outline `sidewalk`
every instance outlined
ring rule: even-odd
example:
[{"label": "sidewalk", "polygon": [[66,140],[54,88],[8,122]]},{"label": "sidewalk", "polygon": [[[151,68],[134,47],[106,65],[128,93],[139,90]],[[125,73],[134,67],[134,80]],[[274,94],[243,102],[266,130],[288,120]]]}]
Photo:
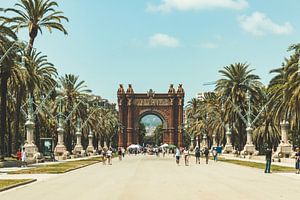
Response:
[{"label": "sidewalk", "polygon": [[[236,160],[246,161],[260,163],[265,163],[265,156],[253,156],[250,158],[246,156],[245,158],[241,157],[235,157],[235,155],[231,154],[222,154],[218,156],[221,158]],[[290,167],[294,168],[295,166],[295,161],[296,160],[287,158],[283,158],[282,157],[281,162],[275,161],[276,162],[272,162],[272,165],[282,166],[286,167]]]}]

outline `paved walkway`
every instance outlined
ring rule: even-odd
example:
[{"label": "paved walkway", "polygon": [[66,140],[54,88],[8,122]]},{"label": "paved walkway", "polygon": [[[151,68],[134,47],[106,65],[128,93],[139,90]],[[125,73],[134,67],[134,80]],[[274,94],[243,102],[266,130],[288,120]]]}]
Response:
[{"label": "paved walkway", "polygon": [[270,199],[275,200],[279,199],[288,200],[298,199],[300,195],[300,175],[292,174],[265,174],[260,170],[221,162],[213,163],[212,161],[207,165],[203,162],[199,165],[195,165],[193,156],[191,166],[176,165],[173,157],[159,158],[155,156],[139,156],[128,156],[121,162],[115,158],[111,166],[105,166],[100,163],[61,175],[50,176],[46,179],[21,187],[0,193],[0,200],[7,200],[17,199],[28,200],[58,200],[62,199],[79,200],[87,199],[100,200],[153,200],[157,199],[162,200],[181,200],[185,199],[192,200],[196,199],[231,200],[240,199],[245,200],[250,199],[261,200]]}]

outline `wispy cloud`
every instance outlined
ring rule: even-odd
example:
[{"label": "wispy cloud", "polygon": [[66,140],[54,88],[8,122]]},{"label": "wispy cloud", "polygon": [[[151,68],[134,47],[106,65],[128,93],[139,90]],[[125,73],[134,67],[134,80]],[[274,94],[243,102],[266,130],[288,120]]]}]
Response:
[{"label": "wispy cloud", "polygon": [[293,28],[291,24],[288,22],[283,23],[285,24],[278,24],[274,22],[263,13],[259,12],[255,12],[251,14],[253,15],[247,16],[239,16],[238,20],[243,30],[256,36],[260,36],[268,34],[285,35],[289,34],[293,32]]},{"label": "wispy cloud", "polygon": [[175,48],[180,46],[180,44],[179,40],[174,37],[170,36],[166,34],[158,33],[157,33],[150,37],[149,38],[149,43],[150,47],[159,47],[159,46]]},{"label": "wispy cloud", "polygon": [[148,11],[155,12],[169,12],[173,10],[185,11],[194,10],[212,9],[217,8],[221,8],[239,10],[243,9],[247,7],[248,7],[248,2],[245,0],[161,0],[160,4],[154,5],[150,3],[148,3],[147,8]]}]

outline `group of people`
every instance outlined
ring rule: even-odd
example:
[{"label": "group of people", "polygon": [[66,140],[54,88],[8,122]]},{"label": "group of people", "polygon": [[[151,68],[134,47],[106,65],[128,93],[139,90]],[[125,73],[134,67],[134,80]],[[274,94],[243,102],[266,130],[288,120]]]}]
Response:
[{"label": "group of people", "polygon": [[[177,147],[175,151],[175,156],[177,165],[179,165],[181,154],[183,154],[184,158],[185,166],[188,166],[189,164],[189,159],[190,155],[189,151],[187,147],[182,150],[181,150]],[[195,156],[196,160],[196,164],[200,164],[201,153],[203,153],[205,157],[206,164],[208,164],[210,151],[209,150],[206,146],[202,152],[201,151],[199,147],[196,147],[194,151]],[[213,159],[216,163],[217,162],[217,158],[218,154],[215,148],[213,148],[212,153]]]},{"label": "group of people", "polygon": [[16,156],[17,156],[17,161],[19,162],[17,162],[19,167],[27,167],[27,158],[25,149],[24,146],[21,152],[21,149],[18,149]]},{"label": "group of people", "polygon": [[112,165],[112,159],[113,153],[112,148],[108,148],[107,150],[107,148],[103,148],[101,152],[103,165],[106,165],[106,160],[108,163],[108,165]]},{"label": "group of people", "polygon": [[[271,169],[272,155],[273,152],[271,148],[267,147],[266,149],[265,156],[266,160],[265,171],[263,172],[267,173],[271,173]],[[295,160],[295,164],[296,174],[300,174],[300,148],[298,148],[296,149]]]}]

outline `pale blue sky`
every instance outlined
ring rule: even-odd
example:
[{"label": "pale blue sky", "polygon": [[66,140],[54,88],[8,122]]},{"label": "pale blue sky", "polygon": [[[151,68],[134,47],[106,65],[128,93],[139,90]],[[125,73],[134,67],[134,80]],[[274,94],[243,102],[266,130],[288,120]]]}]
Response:
[{"label": "pale blue sky", "polygon": [[[204,87],[202,83],[213,81],[219,78],[218,70],[225,66],[235,62],[248,62],[265,84],[270,78],[269,72],[272,68],[280,66],[284,57],[288,55],[286,50],[290,44],[299,42],[299,34],[300,4],[298,0],[247,0],[151,0],[58,0],[60,10],[64,11],[70,22],[65,24],[69,33],[68,37],[55,31],[51,36],[45,29],[42,36],[38,36],[34,47],[48,55],[50,61],[56,65],[60,74],[72,73],[80,76],[95,93],[116,103],[116,93],[119,83],[127,84],[132,82],[135,92],[146,92],[151,88],[157,92],[167,92],[170,83],[178,84],[182,82],[186,93],[186,101],[195,96],[198,92],[212,89],[212,87]],[[11,7],[17,0],[0,0],[0,7]],[[28,41],[27,32],[21,32],[20,38]]]}]

